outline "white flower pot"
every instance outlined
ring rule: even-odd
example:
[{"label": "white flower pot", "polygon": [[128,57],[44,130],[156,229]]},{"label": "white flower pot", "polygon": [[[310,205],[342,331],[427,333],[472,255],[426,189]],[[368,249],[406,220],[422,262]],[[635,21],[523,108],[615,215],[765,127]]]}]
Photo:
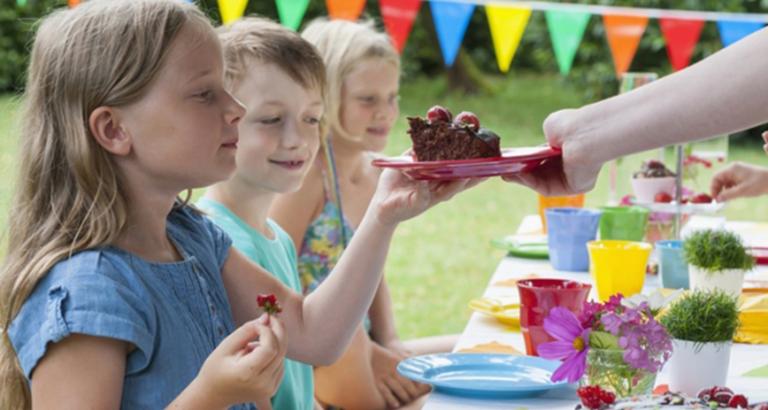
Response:
[{"label": "white flower pot", "polygon": [[669,372],[669,386],[671,391],[681,392],[686,395],[695,396],[701,389],[716,386],[725,386],[730,358],[731,342],[707,343],[702,344],[673,338],[673,353],[666,365]]},{"label": "white flower pot", "polygon": [[712,290],[719,289],[737,298],[741,293],[744,280],[745,270],[737,269],[732,269],[715,272],[709,272],[689,263],[689,280],[690,288],[694,290]]}]

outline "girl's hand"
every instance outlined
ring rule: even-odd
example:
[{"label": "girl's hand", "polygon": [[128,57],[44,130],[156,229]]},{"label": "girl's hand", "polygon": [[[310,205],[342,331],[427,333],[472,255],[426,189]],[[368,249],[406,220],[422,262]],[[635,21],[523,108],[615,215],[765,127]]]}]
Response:
[{"label": "girl's hand", "polygon": [[711,183],[711,195],[719,202],[724,202],[733,199],[744,197],[753,197],[765,194],[768,194],[768,168],[754,166],[746,164],[740,162],[736,162],[715,174]]},{"label": "girl's hand", "polygon": [[561,149],[562,153],[562,159],[547,162],[531,172],[505,176],[504,180],[511,182],[516,182],[529,187],[542,194],[549,196],[571,194],[589,191],[594,187],[602,164],[593,149],[588,149],[578,135],[571,130],[570,124],[577,111],[568,109],[556,112],[548,116],[543,125],[545,135],[550,146]]},{"label": "girl's hand", "polygon": [[370,209],[376,212],[378,222],[384,225],[393,226],[405,220],[415,217],[439,202],[446,201],[459,192],[476,185],[483,180],[479,179],[469,180],[465,179],[450,181],[422,181],[411,179],[403,173],[392,169],[386,169],[381,174],[376,191],[372,199]]},{"label": "girl's hand", "polygon": [[396,368],[399,362],[407,357],[405,356],[372,342],[371,361],[371,365],[376,387],[386,402],[388,408],[395,409],[412,402],[419,397],[429,392],[431,387],[412,381],[402,376],[397,372]]},{"label": "girl's hand", "polygon": [[208,357],[194,382],[207,396],[219,398],[221,407],[228,407],[236,403],[255,402],[260,410],[271,410],[270,399],[276,391],[283,377],[286,348],[283,325],[277,318],[263,315],[258,319],[244,324],[227,337]]},{"label": "girl's hand", "polygon": [[763,132],[762,137],[765,143],[763,147],[765,152],[768,154],[768,131],[764,131],[766,132]]}]

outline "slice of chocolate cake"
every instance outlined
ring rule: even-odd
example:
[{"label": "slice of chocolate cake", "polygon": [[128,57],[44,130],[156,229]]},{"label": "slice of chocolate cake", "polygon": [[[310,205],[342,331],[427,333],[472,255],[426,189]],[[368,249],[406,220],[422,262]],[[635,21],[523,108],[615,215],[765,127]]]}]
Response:
[{"label": "slice of chocolate cake", "polygon": [[474,114],[464,112],[458,115],[455,120],[451,121],[449,111],[441,107],[437,106],[430,109],[427,116],[429,120],[418,117],[408,117],[410,129],[408,131],[413,142],[413,150],[417,161],[430,161],[501,157],[499,136],[487,129],[479,128],[479,122]]}]

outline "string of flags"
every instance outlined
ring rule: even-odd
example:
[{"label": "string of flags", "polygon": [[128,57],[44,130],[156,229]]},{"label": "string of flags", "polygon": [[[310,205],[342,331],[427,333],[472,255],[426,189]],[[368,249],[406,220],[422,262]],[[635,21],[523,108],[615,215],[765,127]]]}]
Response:
[{"label": "string of flags", "polygon": [[[534,1],[495,0],[378,0],[384,26],[398,51],[402,52],[423,2],[428,2],[434,23],[441,52],[445,65],[450,67],[454,63],[471,18],[478,5],[483,6],[486,12],[499,71],[504,73],[508,71],[533,11],[543,11],[560,74],[567,75],[570,71],[588,23],[593,16],[601,17],[617,76],[628,71],[650,18],[658,19],[662,34],[665,40],[667,55],[674,70],[680,70],[688,66],[706,21],[716,22],[722,44],[726,47],[748,35],[763,28],[768,20],[768,14],[729,13],[577,4]],[[294,30],[299,29],[310,0],[275,0],[281,23]],[[365,8],[366,0],[325,0],[329,18],[357,20]],[[217,0],[223,23],[228,24],[242,17],[249,0]],[[76,6],[81,0],[68,0],[70,7]],[[16,0],[20,7],[28,0]]]}]

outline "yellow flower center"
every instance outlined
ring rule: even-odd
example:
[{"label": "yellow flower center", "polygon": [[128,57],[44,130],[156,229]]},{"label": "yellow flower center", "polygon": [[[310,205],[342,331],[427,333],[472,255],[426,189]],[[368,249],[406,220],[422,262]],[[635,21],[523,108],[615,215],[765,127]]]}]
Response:
[{"label": "yellow flower center", "polygon": [[573,341],[573,345],[574,349],[578,351],[582,351],[584,349],[585,345],[584,340],[581,338],[583,337],[576,337]]}]

